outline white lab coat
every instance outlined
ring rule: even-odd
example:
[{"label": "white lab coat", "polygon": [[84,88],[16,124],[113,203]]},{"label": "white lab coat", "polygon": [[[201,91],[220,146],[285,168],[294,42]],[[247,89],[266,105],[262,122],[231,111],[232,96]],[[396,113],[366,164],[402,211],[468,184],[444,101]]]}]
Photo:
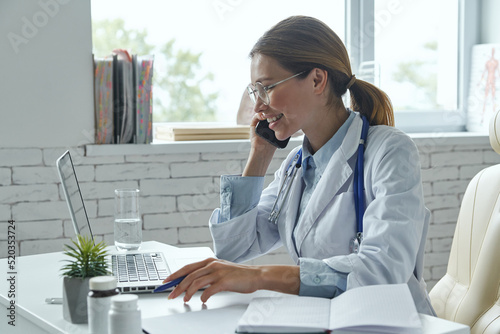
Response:
[{"label": "white lab coat", "polygon": [[[364,157],[364,177],[366,210],[364,216],[364,238],[358,254],[350,253],[349,247],[350,241],[356,234],[356,222],[353,187],[353,177],[357,151],[362,125],[361,117],[357,113],[339,149],[334,153],[296,226],[297,211],[302,193],[302,169],[299,169],[276,226],[267,220],[274,203],[285,171],[299,148],[294,149],[276,172],[274,181],[263,191],[258,206],[244,214],[222,223],[218,223],[218,208],[214,211],[209,223],[214,242],[215,253],[220,258],[238,262],[246,261],[268,252],[284,244],[294,261],[299,264],[301,258],[322,259],[330,268],[347,274],[347,289],[365,285],[395,283],[408,283],[418,311],[422,313],[433,314],[423,278],[423,264],[425,244],[430,214],[424,205],[419,158],[416,146],[408,136],[395,128],[386,126],[370,126]],[[296,245],[291,239],[295,227]]]}]

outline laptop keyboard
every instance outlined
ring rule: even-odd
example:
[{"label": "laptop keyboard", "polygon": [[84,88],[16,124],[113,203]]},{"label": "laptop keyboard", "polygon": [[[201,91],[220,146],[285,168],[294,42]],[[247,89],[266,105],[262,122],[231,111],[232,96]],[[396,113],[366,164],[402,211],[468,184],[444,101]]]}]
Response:
[{"label": "laptop keyboard", "polygon": [[119,254],[111,256],[112,271],[114,276],[117,277],[118,282],[133,282],[152,281],[163,280],[168,276],[169,272],[166,262],[160,254],[156,253],[141,253],[139,254]]}]

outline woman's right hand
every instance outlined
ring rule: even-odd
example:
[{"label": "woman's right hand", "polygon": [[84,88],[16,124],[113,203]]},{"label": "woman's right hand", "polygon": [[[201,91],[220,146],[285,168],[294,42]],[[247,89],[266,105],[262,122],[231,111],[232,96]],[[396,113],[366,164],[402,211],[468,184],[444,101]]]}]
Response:
[{"label": "woman's right hand", "polygon": [[267,121],[263,113],[260,112],[255,114],[251,120],[250,125],[250,134],[251,148],[248,160],[244,170],[242,176],[264,176],[277,148],[256,134],[255,129],[256,126],[259,121]]},{"label": "woman's right hand", "polygon": [[257,134],[255,130],[257,125],[259,121],[262,121],[267,122],[267,119],[265,118],[265,114],[261,112],[255,114],[252,118],[250,122],[250,137],[251,143],[253,148],[256,148],[260,150],[269,150],[274,154],[274,150],[270,150],[272,148],[276,148],[276,147],[272,145],[264,139],[258,135]]}]

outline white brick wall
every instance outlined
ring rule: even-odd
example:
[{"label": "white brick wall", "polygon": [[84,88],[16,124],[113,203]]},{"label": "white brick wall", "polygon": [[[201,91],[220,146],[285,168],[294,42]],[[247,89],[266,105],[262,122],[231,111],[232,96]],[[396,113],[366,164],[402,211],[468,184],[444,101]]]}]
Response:
[{"label": "white brick wall", "polygon": [[500,156],[494,152],[488,144],[480,145],[475,144],[469,145],[452,145],[449,140],[444,145],[418,145],[423,141],[415,140],[421,152],[422,174],[426,204],[432,214],[427,243],[425,262],[425,276],[429,289],[445,274],[450,250],[461,201],[466,188],[473,176],[486,167],[500,163]]},{"label": "white brick wall", "polygon": [[[141,210],[143,217],[143,239],[163,242],[181,247],[212,245],[207,223],[213,209],[219,205],[219,174],[239,174],[246,163],[247,153],[244,148],[236,148],[235,152],[213,153],[143,154],[100,156],[84,156],[85,148],[73,148],[72,152],[83,195],[97,240],[105,240],[109,243],[113,243],[113,232],[114,188],[137,187],[141,189]],[[55,167],[55,160],[64,152],[66,148],[39,148],[13,149],[0,149],[0,243],[0,257],[5,257],[7,249],[5,245],[7,220],[12,219],[16,221],[16,234],[19,256],[62,250],[62,245],[70,240],[74,234]],[[432,214],[426,248],[425,267],[425,276],[430,289],[445,272],[461,199],[469,181],[481,169],[500,162],[500,157],[492,151],[487,143],[464,145],[462,140],[455,145],[453,139],[440,140],[427,138],[420,139],[414,139],[420,151],[423,185],[426,203]],[[281,248],[271,254],[251,262],[257,264],[280,263],[292,263],[285,250]],[[277,169],[288,150],[277,152],[265,184],[271,181],[273,169]]]}]

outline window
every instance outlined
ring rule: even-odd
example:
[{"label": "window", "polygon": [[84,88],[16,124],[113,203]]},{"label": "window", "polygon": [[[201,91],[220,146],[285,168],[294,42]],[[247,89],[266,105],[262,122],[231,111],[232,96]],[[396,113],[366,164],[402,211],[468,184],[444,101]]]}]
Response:
[{"label": "window", "polygon": [[[92,0],[92,19],[95,28],[104,20],[123,19],[124,29],[136,31],[136,39],[147,43],[155,55],[155,121],[205,121],[234,122],[242,94],[249,81],[249,65],[248,52],[259,37],[269,28],[280,20],[292,15],[311,15],[325,22],[344,40],[351,58],[352,71],[359,77],[372,81],[389,94],[396,111],[396,126],[407,132],[429,132],[462,131],[465,127],[464,112],[467,98],[470,57],[468,50],[477,42],[478,21],[477,16],[479,6],[476,1],[456,0],[356,0],[266,1],[224,0],[163,2],[158,0],[133,1],[129,0]],[[163,58],[161,47],[171,41],[171,57]],[[172,64],[178,55],[191,59],[186,63]],[[189,78],[185,80],[174,74],[178,71],[189,71]],[[174,89],[186,83],[192,90]],[[186,101],[194,96],[199,98],[192,103]],[[99,40],[94,34],[94,47]],[[113,47],[128,47],[121,44]]]},{"label": "window", "polygon": [[458,27],[458,2],[454,0],[431,0],[409,1],[375,0],[374,6],[375,18],[375,63],[379,68],[377,80],[382,88],[391,98],[395,111],[448,110],[457,110]]},{"label": "window", "polygon": [[407,132],[435,132],[464,131],[470,66],[470,50],[473,45],[478,43],[478,21],[479,5],[476,1],[458,0],[429,1],[393,0],[346,0],[346,15],[347,21],[346,40],[352,59],[353,69],[357,69],[360,76],[372,80],[388,93],[395,107],[395,118],[397,127]]},{"label": "window", "polygon": [[[154,121],[204,121],[235,122],[237,112],[243,92],[250,80],[248,54],[257,39],[268,29],[281,20],[292,15],[307,15],[316,17],[329,25],[342,38],[344,37],[345,15],[343,0],[279,1],[253,0],[168,1],[150,0],[137,2],[132,0],[92,0],[93,39],[95,56],[104,56],[111,53],[113,48],[131,49],[132,53],[150,52],[155,54],[154,105]],[[123,32],[102,44],[102,37],[106,28],[111,29],[115,19],[122,19],[125,30],[130,36],[123,36]],[[172,42],[168,60],[165,56],[164,47],[168,42]],[[173,57],[184,59],[176,63]],[[184,89],[175,89],[185,84]],[[130,45],[120,45],[113,41],[126,44]],[[174,71],[176,80],[172,79]],[[103,24],[104,19],[109,21]]]}]

